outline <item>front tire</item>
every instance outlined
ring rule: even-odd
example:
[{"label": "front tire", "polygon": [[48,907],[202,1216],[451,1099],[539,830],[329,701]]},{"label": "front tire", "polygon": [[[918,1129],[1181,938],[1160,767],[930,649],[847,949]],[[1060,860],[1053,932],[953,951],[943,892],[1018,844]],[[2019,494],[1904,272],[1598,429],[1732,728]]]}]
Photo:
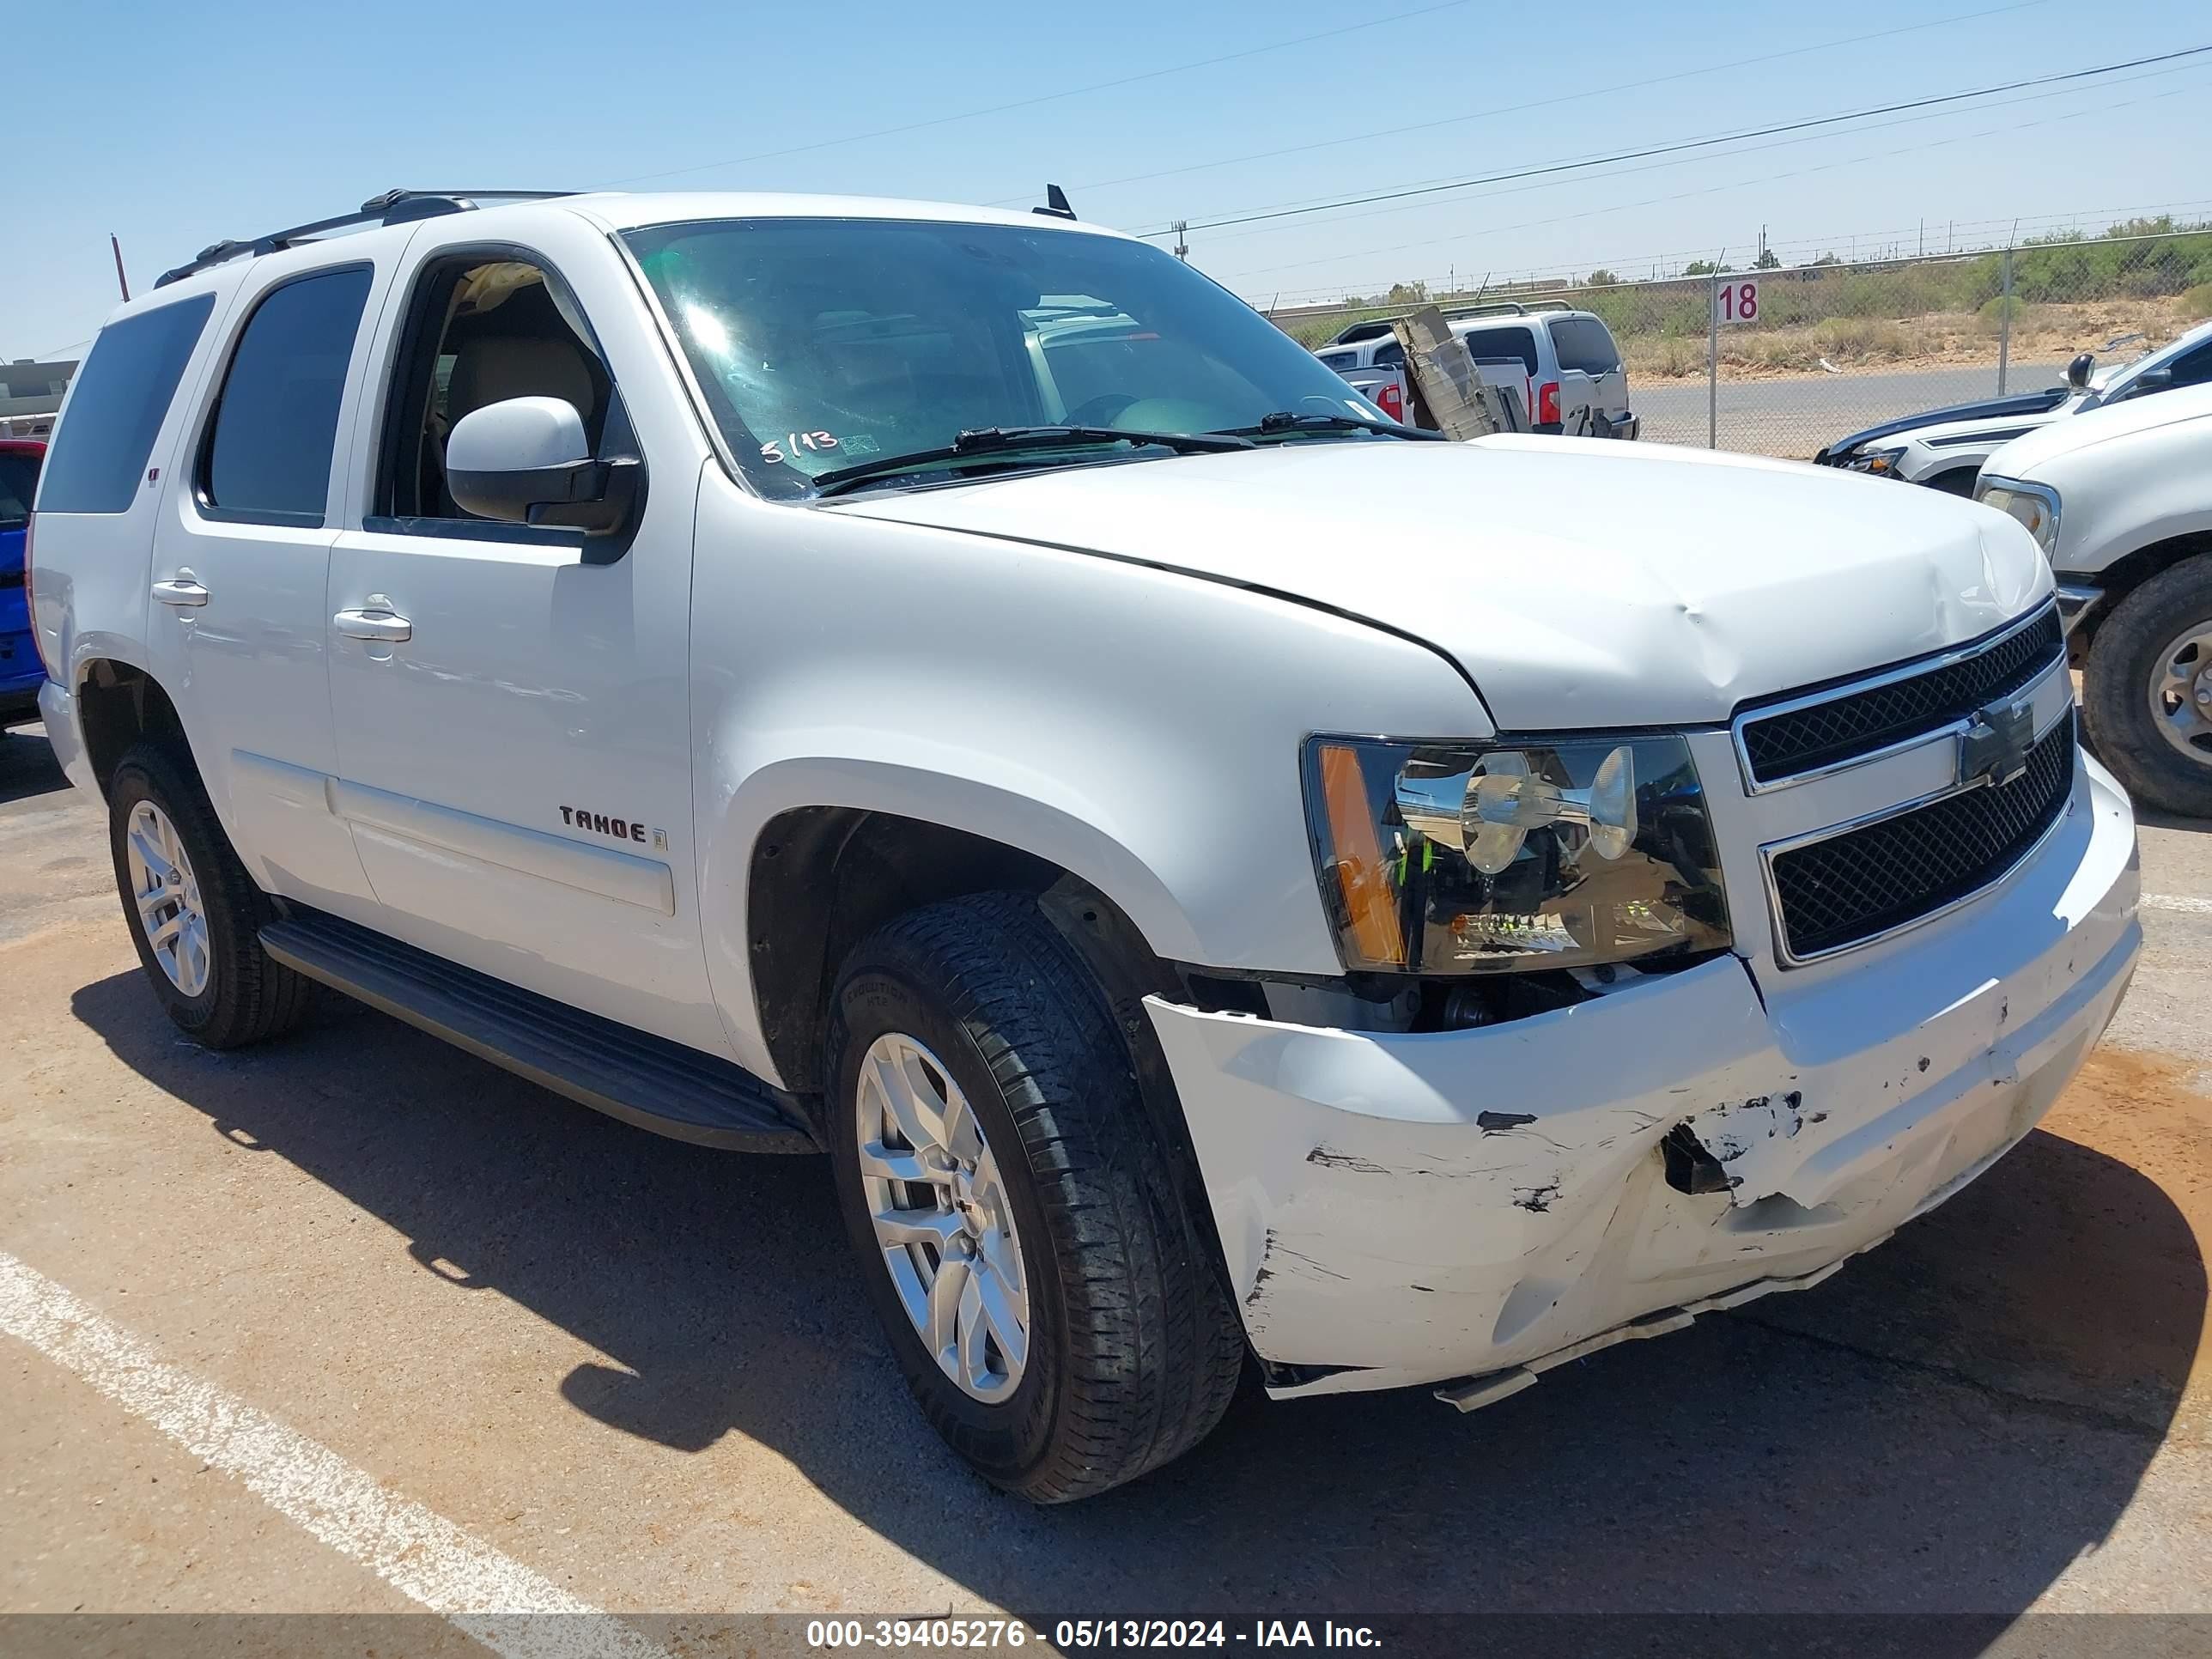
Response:
[{"label": "front tire", "polygon": [[2166,570],[2126,595],[2098,629],[2091,642],[2083,674],[2083,722],[2096,751],[2136,799],[2175,815],[2212,818],[2212,556],[2199,556]]},{"label": "front tire", "polygon": [[1235,1394],[1244,1353],[1240,1328],[1216,1271],[1180,1212],[1168,1157],[1144,1111],[1136,1071],[1100,988],[1029,897],[986,893],[927,907],[891,922],[857,946],[842,968],[833,997],[825,1115],[840,1201],[866,1281],[899,1365],[924,1414],[948,1443],[991,1483],[1042,1504],[1077,1500],[1131,1480],[1191,1449],[1217,1424]]},{"label": "front tire", "polygon": [[295,1026],[307,1010],[311,982],[265,954],[257,935],[274,911],[230,846],[197,774],[167,746],[141,743],[124,756],[110,781],[111,843],[120,897],[137,953],[156,997],[175,1025],[207,1048],[222,1049],[258,1042]]}]

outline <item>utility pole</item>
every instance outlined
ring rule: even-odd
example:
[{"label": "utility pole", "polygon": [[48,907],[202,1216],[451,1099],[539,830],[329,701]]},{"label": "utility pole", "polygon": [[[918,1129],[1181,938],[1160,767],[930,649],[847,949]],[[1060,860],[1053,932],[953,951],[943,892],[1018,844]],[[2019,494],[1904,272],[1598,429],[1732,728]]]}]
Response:
[{"label": "utility pole", "polygon": [[111,244],[118,280],[122,299],[127,302],[131,297],[119,246],[119,240],[114,234],[111,232]]},{"label": "utility pole", "polygon": [[1188,224],[1185,221],[1173,222],[1172,227],[1176,237],[1176,242],[1173,251],[1177,259],[1188,262],[1188,249],[1186,237]]}]

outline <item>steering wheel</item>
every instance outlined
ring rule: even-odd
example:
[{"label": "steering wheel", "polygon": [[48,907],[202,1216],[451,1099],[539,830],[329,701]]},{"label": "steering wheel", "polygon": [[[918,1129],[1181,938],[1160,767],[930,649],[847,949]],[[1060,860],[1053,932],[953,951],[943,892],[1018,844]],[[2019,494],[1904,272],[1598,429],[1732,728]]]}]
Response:
[{"label": "steering wheel", "polygon": [[1111,427],[1116,418],[1138,401],[1134,397],[1116,392],[1105,392],[1096,395],[1077,406],[1067,410],[1060,423],[1072,426]]}]

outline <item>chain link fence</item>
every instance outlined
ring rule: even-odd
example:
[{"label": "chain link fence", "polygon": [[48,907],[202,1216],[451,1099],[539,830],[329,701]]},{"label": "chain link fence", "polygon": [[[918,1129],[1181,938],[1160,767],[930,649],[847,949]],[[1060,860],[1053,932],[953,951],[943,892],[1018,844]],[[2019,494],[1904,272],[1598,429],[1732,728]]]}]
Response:
[{"label": "chain link fence", "polygon": [[[1444,307],[1502,299],[1589,310],[1606,319],[1627,362],[1632,399],[1644,439],[1806,459],[1838,436],[1938,406],[2056,386],[2075,355],[2091,351],[2102,365],[2130,362],[2212,317],[2212,229],[2141,235],[2055,240],[1968,254],[1697,272],[1674,278],[1594,285],[1553,283],[1489,293],[1428,296]],[[1316,344],[1359,316],[1388,314],[1403,306],[1301,317],[1291,331]]]}]

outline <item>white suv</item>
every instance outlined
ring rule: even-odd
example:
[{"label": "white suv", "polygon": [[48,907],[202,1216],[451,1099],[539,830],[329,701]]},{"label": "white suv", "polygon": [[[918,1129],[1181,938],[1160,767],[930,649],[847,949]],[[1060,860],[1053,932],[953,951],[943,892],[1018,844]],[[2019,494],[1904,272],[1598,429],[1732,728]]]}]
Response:
[{"label": "white suv", "polygon": [[1278,1397],[1425,1383],[1462,1408],[1503,1397],[1565,1359],[1821,1276],[1969,1181],[2038,1121],[2111,1017],[2139,948],[2128,802],[2077,746],[2049,571],[2027,532],[1972,504],[1758,459],[1527,435],[1449,444],[1391,424],[1262,318],[1157,247],[1056,217],[860,199],[600,195],[512,203],[397,192],[346,218],[214,249],[112,316],[71,388],[36,507],[34,605],[46,726],[71,779],[106,800],[123,907],[155,999],[200,1043],[242,1045],[294,1024],[319,980],[635,1125],[717,1147],[827,1152],[859,1267],[921,1410],[986,1478],[1041,1501],[1092,1494],[1179,1455],[1221,1416],[1249,1360]]},{"label": "white suv", "polygon": [[[1541,434],[1635,439],[1641,423],[1631,410],[1626,365],[1612,333],[1601,317],[1560,305],[1500,301],[1445,310],[1448,326],[1465,344],[1489,384],[1510,385],[1519,396],[1529,430]],[[1374,319],[1350,325],[1316,354],[1324,364],[1345,376],[1363,395],[1374,398],[1382,375],[1397,387],[1402,407],[1405,355],[1388,319]]]}]

